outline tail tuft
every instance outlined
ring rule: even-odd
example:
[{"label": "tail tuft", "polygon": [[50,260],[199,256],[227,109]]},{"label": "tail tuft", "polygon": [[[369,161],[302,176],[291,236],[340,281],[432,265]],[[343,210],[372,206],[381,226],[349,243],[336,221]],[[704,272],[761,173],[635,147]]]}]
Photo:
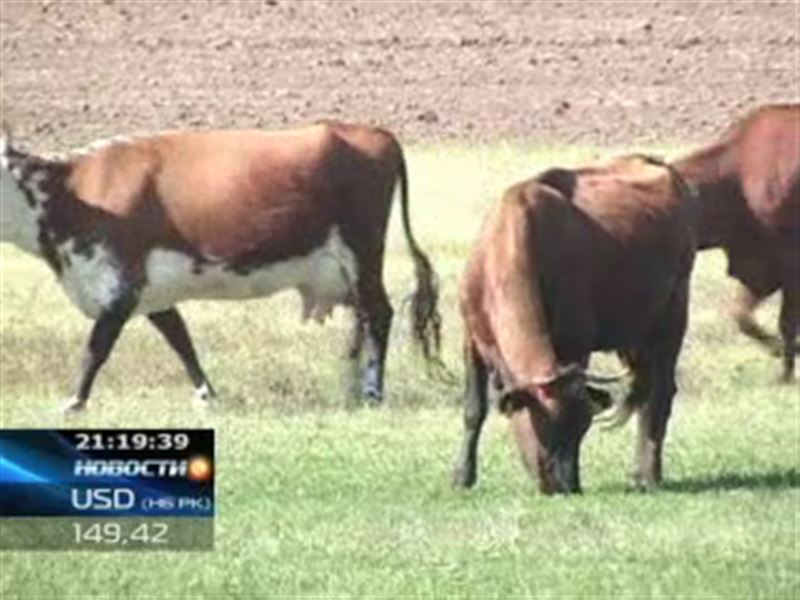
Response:
[{"label": "tail tuft", "polygon": [[411,296],[410,302],[411,320],[414,338],[419,345],[426,359],[432,359],[439,355],[441,344],[441,316],[438,310],[439,288],[438,279],[427,257],[420,252],[414,254],[415,270],[417,286]]},{"label": "tail tuft", "polygon": [[414,339],[419,345],[426,359],[433,362],[439,362],[439,354],[441,343],[441,316],[438,309],[439,291],[438,278],[429,259],[421,249],[414,238],[410,223],[408,192],[408,178],[405,160],[400,149],[399,172],[401,199],[401,208],[403,227],[415,269],[416,287],[410,298],[411,321]]}]

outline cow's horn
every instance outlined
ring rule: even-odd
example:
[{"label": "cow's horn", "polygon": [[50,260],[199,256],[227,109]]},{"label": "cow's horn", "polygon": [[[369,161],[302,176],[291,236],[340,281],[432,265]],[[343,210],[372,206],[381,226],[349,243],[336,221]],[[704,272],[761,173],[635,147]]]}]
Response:
[{"label": "cow's horn", "polygon": [[601,385],[615,383],[627,378],[631,373],[630,369],[627,369],[620,373],[612,375],[600,375],[587,372],[584,372],[585,377],[587,382]]},{"label": "cow's horn", "polygon": [[551,385],[560,379],[575,372],[581,372],[582,370],[580,366],[574,363],[572,363],[562,368],[558,368],[556,372],[550,375],[535,378],[532,383],[538,387],[545,387]]},{"label": "cow's horn", "polygon": [[606,431],[616,429],[626,424],[634,412],[634,407],[629,404],[623,402],[615,407],[611,414],[605,414],[596,416],[593,420],[594,423],[600,424],[601,428]]},{"label": "cow's horn", "polygon": [[579,364],[573,363],[560,369],[555,373],[551,375],[537,378],[533,380],[533,384],[537,386],[547,386],[552,384],[566,376],[576,373],[582,374],[587,383],[591,383],[601,385],[615,383],[628,377],[631,372],[629,368],[620,373],[612,375],[603,375],[595,374],[585,371]]}]

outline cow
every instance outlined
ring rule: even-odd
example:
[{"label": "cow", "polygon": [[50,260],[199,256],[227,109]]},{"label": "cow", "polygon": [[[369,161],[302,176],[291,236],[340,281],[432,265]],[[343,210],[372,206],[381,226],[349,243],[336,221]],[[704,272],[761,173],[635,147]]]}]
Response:
[{"label": "cow", "polygon": [[610,394],[595,384],[604,382],[586,371],[591,353],[598,351],[617,351],[627,364],[633,377],[629,393],[617,408],[620,423],[638,410],[640,424],[634,482],[645,489],[655,486],[662,480],[662,449],[676,384],[674,374],[686,327],[690,276],[695,256],[694,221],[697,217],[689,187],[662,161],[643,155],[630,155],[601,165],[578,169],[551,169],[509,188],[487,216],[460,283],[460,308],[464,324],[465,391],[464,396],[464,435],[453,475],[454,486],[468,488],[477,481],[477,447],[491,391],[497,392],[499,409],[507,414],[525,466],[544,493],[580,493],[579,446],[596,413],[610,406]]},{"label": "cow", "polygon": [[[741,332],[763,344],[782,357],[782,380],[788,382],[794,378],[796,345],[800,312],[800,104],[762,106],[736,122],[715,142],[676,159],[672,164],[689,183],[698,189],[701,209],[698,237],[699,249],[721,247],[727,255],[728,273],[741,284],[730,312]],[[754,311],[768,297],[779,290],[783,293],[778,326],[782,340],[764,330],[754,319]]]},{"label": "cow", "polygon": [[379,403],[383,394],[383,370],[393,312],[382,278],[385,238],[394,190],[399,181],[402,223],[415,268],[417,286],[410,299],[413,335],[427,358],[434,358],[439,342],[438,283],[430,261],[415,239],[410,226],[406,164],[401,146],[392,134],[379,128],[336,122],[322,122],[289,131],[219,130],[169,131],[146,136],[113,139],[67,155],[44,157],[20,149],[5,131],[0,144],[1,238],[46,261],[73,304],[93,322],[75,392],[63,407],[70,412],[84,408],[97,374],[129,318],[144,314],[179,356],[195,389],[195,398],[206,404],[216,394],[198,359],[190,335],[176,305],[189,299],[240,299],[266,296],[284,289],[297,289],[301,297],[304,317],[323,321],[337,304],[352,308],[356,316],[348,353],[354,367],[364,363],[361,392],[368,403]]}]

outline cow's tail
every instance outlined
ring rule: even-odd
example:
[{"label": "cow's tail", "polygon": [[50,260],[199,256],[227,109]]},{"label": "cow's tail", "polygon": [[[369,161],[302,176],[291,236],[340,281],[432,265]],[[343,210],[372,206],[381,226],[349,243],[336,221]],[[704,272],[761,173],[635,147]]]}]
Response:
[{"label": "cow's tail", "polygon": [[413,235],[410,222],[408,178],[406,165],[402,150],[399,152],[399,170],[402,222],[405,235],[414,264],[416,280],[416,287],[409,299],[413,337],[420,347],[426,359],[439,363],[439,353],[441,342],[441,316],[438,309],[439,289],[438,278],[427,255],[422,251]]}]

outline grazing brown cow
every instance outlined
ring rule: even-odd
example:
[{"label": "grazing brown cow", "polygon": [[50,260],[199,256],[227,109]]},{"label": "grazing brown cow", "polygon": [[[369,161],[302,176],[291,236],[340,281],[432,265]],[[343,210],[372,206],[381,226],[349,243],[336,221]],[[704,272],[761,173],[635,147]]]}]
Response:
[{"label": "grazing brown cow", "polygon": [[[736,123],[716,142],[679,159],[672,164],[686,180],[698,188],[701,210],[698,243],[700,249],[722,247],[727,255],[728,273],[742,284],[732,312],[740,330],[783,356],[782,380],[789,381],[794,377],[796,345],[800,312],[800,104],[763,106]],[[754,311],[763,300],[778,290],[782,292],[779,326],[782,341],[762,329],[754,320]]]},{"label": "grazing brown cow", "polygon": [[438,343],[437,285],[431,264],[414,239],[410,229],[406,168],[401,146],[389,132],[370,127],[329,122],[291,131],[215,131],[171,132],[145,137],[113,140],[61,159],[37,157],[13,147],[4,135],[0,156],[2,238],[46,260],[71,300],[86,316],[95,319],[75,394],[66,407],[73,410],[85,405],[94,379],[129,317],[144,313],[180,357],[201,401],[213,395],[176,304],[194,298],[238,299],[265,296],[286,288],[297,288],[302,298],[304,316],[323,320],[336,304],[354,307],[357,319],[349,356],[357,364],[366,341],[367,355],[362,388],[365,397],[377,401],[382,397],[384,361],[393,312],[382,279],[385,237],[395,183],[400,182],[403,225],[416,270],[417,286],[411,302],[414,335],[429,357]]},{"label": "grazing brown cow", "polygon": [[454,485],[468,487],[476,483],[478,438],[486,416],[488,385],[500,390],[500,409],[509,412],[523,460],[531,475],[537,474],[543,492],[580,492],[579,448],[596,408],[609,405],[608,392],[586,385],[594,379],[585,372],[592,351],[620,351],[633,373],[633,384],[621,410],[627,415],[639,409],[638,464],[635,475],[636,484],[650,488],[661,480],[661,452],[675,387],[675,368],[686,326],[689,283],[695,249],[693,229],[694,208],[682,181],[659,161],[638,155],[619,159],[606,166],[575,170],[553,169],[511,187],[487,217],[461,282],[460,301],[465,327],[466,379],[464,437],[454,475]]}]

